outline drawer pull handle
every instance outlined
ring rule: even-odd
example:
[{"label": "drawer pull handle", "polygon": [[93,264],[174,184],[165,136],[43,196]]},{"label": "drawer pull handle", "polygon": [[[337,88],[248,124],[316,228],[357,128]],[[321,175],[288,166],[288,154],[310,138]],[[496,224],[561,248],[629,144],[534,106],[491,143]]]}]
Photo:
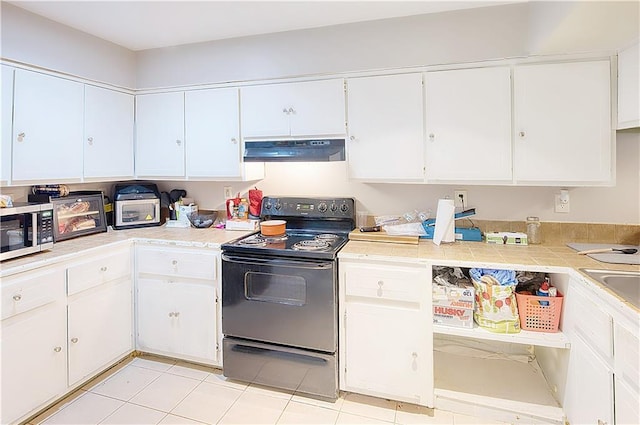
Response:
[{"label": "drawer pull handle", "polygon": [[107,267],[105,266],[104,266],[100,268],[100,271],[103,272],[107,271]]},{"label": "drawer pull handle", "polygon": [[13,300],[16,301],[16,302],[21,300],[22,296],[19,294],[13,296]]},{"label": "drawer pull handle", "polygon": [[384,285],[384,281],[381,280],[377,282],[378,286],[381,287]]},{"label": "drawer pull handle", "polygon": [[177,265],[178,261],[177,260],[173,260],[172,263],[172,265],[175,265],[173,266]]},{"label": "drawer pull handle", "polygon": [[78,342],[78,338],[75,337],[71,339],[71,342],[75,344],[76,343]]},{"label": "drawer pull handle", "polygon": [[175,312],[174,315],[174,317],[177,317],[181,314],[179,312]]},{"label": "drawer pull handle", "polygon": [[413,352],[412,355],[412,356],[414,359],[418,357],[418,356],[417,352]]},{"label": "drawer pull handle", "polygon": [[63,347],[58,346],[53,349],[55,353],[56,352],[61,352],[62,348]]},{"label": "drawer pull handle", "polygon": [[170,317],[174,317],[174,313],[173,312],[169,312],[168,316]]}]

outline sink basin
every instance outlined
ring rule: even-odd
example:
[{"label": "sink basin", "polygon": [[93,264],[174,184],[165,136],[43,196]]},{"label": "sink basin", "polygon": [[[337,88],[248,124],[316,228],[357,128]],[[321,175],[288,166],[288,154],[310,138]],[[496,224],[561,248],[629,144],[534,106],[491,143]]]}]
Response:
[{"label": "sink basin", "polygon": [[638,308],[640,308],[640,272],[631,272],[588,269],[580,269],[586,274],[595,280],[601,283],[626,300]]}]

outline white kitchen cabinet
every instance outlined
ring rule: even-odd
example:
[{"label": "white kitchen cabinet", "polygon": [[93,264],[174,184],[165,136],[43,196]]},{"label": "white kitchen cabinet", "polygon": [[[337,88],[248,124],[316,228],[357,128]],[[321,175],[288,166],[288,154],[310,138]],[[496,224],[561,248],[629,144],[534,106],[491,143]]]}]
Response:
[{"label": "white kitchen cabinet", "polygon": [[569,423],[584,424],[614,424],[613,405],[613,372],[601,359],[597,354],[579,335],[572,339],[567,377],[566,395],[563,406]]},{"label": "white kitchen cabinet", "polygon": [[49,268],[25,273],[2,279],[2,305],[3,315],[0,345],[2,349],[1,388],[1,405],[0,422],[4,424],[18,422],[62,394],[67,389],[67,365],[65,281],[64,268]]},{"label": "white kitchen cabinet", "polygon": [[431,182],[464,181],[471,183],[484,182],[512,182],[511,137],[511,73],[509,67],[496,67],[430,72],[425,73],[425,118],[427,139],[426,144],[426,179]]},{"label": "white kitchen cabinet", "polygon": [[640,339],[638,335],[640,331],[640,319],[636,316],[623,325],[624,321],[614,322],[614,342],[615,364],[614,389],[615,399],[615,423],[619,425],[640,424],[640,383],[638,379],[640,375]]},{"label": "white kitchen cabinet", "polygon": [[69,385],[71,386],[94,375],[112,364],[133,350],[133,310],[131,250],[127,248],[89,259],[69,266],[67,271],[68,303],[68,343]]},{"label": "white kitchen cabinet", "polygon": [[142,351],[220,366],[220,334],[219,279],[217,272],[219,268],[220,256],[219,252],[208,250],[146,246],[138,246],[136,250],[137,260],[137,348]]},{"label": "white kitchen cabinet", "polygon": [[614,424],[613,325],[613,319],[603,306],[601,298],[592,293],[580,280],[572,279],[563,304],[563,331],[569,335],[571,343],[563,405],[569,423],[599,423]]},{"label": "white kitchen cabinet", "polygon": [[136,117],[135,121],[136,131],[135,169],[136,177],[184,177],[185,173],[184,105],[184,92],[171,92],[167,93],[136,95]]},{"label": "white kitchen cabinet", "polygon": [[431,303],[428,268],[421,264],[403,263],[397,266],[392,263],[340,260],[340,356],[341,360],[340,381],[342,390],[405,401],[427,406],[433,406],[433,366],[431,332]]},{"label": "white kitchen cabinet", "polygon": [[247,138],[278,137],[296,136],[300,137],[311,136],[345,136],[345,110],[344,79],[331,79],[306,82],[302,82],[243,87],[240,89],[241,97],[242,137]]},{"label": "white kitchen cabinet", "polygon": [[264,177],[264,165],[260,163],[243,163],[242,156],[240,132],[239,93],[237,88],[227,88],[223,89],[195,90],[185,92],[185,127],[186,149],[186,174],[188,178],[198,178],[236,180],[256,180]]},{"label": "white kitchen cabinet", "polygon": [[15,72],[14,113],[12,135],[12,183],[27,183],[34,181],[78,182],[82,179],[83,160],[84,86],[80,83],[17,68]]},{"label": "white kitchen cabinet", "polygon": [[134,96],[129,94],[85,84],[84,149],[84,178],[93,180],[102,179],[125,179],[134,177],[134,146],[133,142],[134,124]]},{"label": "white kitchen cabinet", "polygon": [[517,184],[574,185],[610,184],[612,177],[612,156],[615,133],[612,129],[611,116],[611,105],[610,62],[606,60],[564,63],[515,65],[514,72],[514,177]]},{"label": "white kitchen cabinet", "polygon": [[353,179],[369,181],[399,182],[424,181],[424,124],[422,74],[410,74],[352,78],[347,80],[348,109],[347,113],[348,125],[347,155],[349,176]]},{"label": "white kitchen cabinet", "polygon": [[617,129],[624,129],[640,127],[640,40],[637,43],[622,50],[618,54],[618,116]]},{"label": "white kitchen cabinet", "polygon": [[0,153],[0,184],[4,185],[8,184],[11,179],[11,154],[12,136],[13,114],[13,96],[14,68],[5,65],[1,65],[0,72],[2,81],[1,84],[1,125],[0,144],[1,148]]}]

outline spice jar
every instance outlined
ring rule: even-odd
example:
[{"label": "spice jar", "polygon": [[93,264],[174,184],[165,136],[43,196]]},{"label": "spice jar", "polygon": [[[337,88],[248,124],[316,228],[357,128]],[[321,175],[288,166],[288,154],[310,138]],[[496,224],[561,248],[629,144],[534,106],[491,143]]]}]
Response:
[{"label": "spice jar", "polygon": [[526,229],[528,244],[541,244],[541,237],[540,224],[539,217],[531,216],[526,218]]}]

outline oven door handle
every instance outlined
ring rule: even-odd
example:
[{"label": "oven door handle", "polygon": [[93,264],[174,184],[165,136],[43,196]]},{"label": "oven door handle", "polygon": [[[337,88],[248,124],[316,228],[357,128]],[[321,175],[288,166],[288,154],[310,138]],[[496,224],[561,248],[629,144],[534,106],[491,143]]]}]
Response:
[{"label": "oven door handle", "polygon": [[226,254],[222,253],[222,260],[232,263],[251,265],[261,265],[278,266],[311,269],[329,269],[333,267],[333,262],[329,261],[319,262],[315,262],[300,260],[293,261],[276,258],[268,258],[263,259],[251,257],[246,257]]}]

